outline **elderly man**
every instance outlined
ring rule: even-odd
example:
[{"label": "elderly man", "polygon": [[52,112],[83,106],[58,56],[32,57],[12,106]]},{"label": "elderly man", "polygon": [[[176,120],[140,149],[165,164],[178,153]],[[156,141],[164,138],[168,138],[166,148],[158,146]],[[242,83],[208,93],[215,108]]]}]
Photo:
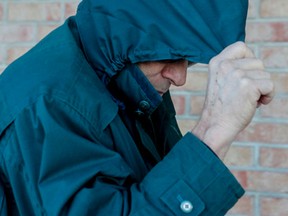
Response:
[{"label": "elderly man", "polygon": [[[10,215],[180,215],[224,215],[245,192],[222,161],[229,147],[239,132],[249,124],[258,106],[269,103],[273,96],[273,84],[261,63],[244,43],[246,14],[248,4],[246,0],[217,0],[213,1],[193,0],[122,1],[116,0],[83,0],[79,6],[76,16],[70,18],[23,56],[10,65],[0,77],[0,126],[1,184],[0,191],[2,213]],[[177,125],[169,91],[170,85],[181,86],[186,82],[187,67],[196,63],[209,63],[209,79],[205,105],[198,124],[182,137]]]}]

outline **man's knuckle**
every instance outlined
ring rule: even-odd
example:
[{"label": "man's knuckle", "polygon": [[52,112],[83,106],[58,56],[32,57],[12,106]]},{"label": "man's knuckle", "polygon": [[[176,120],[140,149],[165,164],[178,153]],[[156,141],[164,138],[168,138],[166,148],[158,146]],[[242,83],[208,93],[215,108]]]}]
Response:
[{"label": "man's knuckle", "polygon": [[219,64],[219,66],[220,70],[225,71],[227,71],[231,69],[232,65],[231,60],[227,59],[222,60]]},{"label": "man's knuckle", "polygon": [[266,79],[271,80],[271,74],[267,72],[265,72],[264,70],[263,75]]},{"label": "man's knuckle", "polygon": [[244,47],[242,48],[246,47],[246,44],[242,41],[237,41],[235,44],[235,46],[238,46],[239,48]]},{"label": "man's knuckle", "polygon": [[260,59],[256,59],[255,61],[257,62],[257,66],[258,64],[260,68],[263,69],[265,68],[264,62]]},{"label": "man's knuckle", "polygon": [[240,83],[241,87],[245,89],[250,88],[254,86],[255,88],[255,85],[254,85],[252,80],[246,77],[242,78]]},{"label": "man's knuckle", "polygon": [[214,56],[216,57],[211,58],[209,62],[209,65],[213,66],[217,65],[219,61],[218,56]]},{"label": "man's knuckle", "polygon": [[233,72],[233,76],[237,78],[235,79],[240,79],[245,76],[245,72],[243,70],[239,69],[235,69]]},{"label": "man's knuckle", "polygon": [[268,86],[268,87],[270,91],[270,92],[274,92],[275,90],[275,84],[271,79],[267,86]]},{"label": "man's knuckle", "polygon": [[240,49],[244,51],[247,49],[247,46],[244,42],[240,41],[236,43],[238,44],[237,45],[239,48]]}]

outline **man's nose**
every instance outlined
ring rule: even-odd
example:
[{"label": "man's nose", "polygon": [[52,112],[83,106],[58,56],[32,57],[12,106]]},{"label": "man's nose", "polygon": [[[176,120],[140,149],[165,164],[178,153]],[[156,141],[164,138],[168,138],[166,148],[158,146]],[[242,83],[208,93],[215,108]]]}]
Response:
[{"label": "man's nose", "polygon": [[186,83],[187,69],[187,62],[185,61],[178,61],[171,64],[170,64],[164,68],[164,72],[163,75],[165,78],[170,80],[171,84],[177,86],[181,86],[185,84]]}]

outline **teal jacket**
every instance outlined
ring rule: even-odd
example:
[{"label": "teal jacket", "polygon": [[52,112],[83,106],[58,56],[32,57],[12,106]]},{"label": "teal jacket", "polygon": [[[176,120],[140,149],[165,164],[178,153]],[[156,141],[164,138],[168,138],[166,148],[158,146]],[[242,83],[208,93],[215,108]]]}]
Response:
[{"label": "teal jacket", "polygon": [[244,40],[247,0],[223,0],[211,1],[195,0],[141,2],[132,0],[121,1],[115,0],[84,0],[79,6],[76,16],[70,18],[23,56],[11,64],[0,77],[0,215],[146,215],[224,215],[245,192],[228,169],[208,147],[191,133],[187,133],[182,137],[175,119],[175,111],[168,92],[161,98],[137,66],[136,62],[170,59],[186,59],[192,62],[206,63],[226,46],[238,40]]}]

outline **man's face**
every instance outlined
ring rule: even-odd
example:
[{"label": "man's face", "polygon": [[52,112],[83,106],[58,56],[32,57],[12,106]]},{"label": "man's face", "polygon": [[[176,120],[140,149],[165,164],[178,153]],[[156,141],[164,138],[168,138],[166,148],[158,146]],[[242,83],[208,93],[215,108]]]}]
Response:
[{"label": "man's face", "polygon": [[161,96],[166,92],[167,92],[171,84],[177,86],[181,86],[185,84],[186,80],[188,64],[188,60],[179,60],[175,61],[164,61],[144,62],[138,63],[138,65],[140,69],[144,74],[156,90]]}]

